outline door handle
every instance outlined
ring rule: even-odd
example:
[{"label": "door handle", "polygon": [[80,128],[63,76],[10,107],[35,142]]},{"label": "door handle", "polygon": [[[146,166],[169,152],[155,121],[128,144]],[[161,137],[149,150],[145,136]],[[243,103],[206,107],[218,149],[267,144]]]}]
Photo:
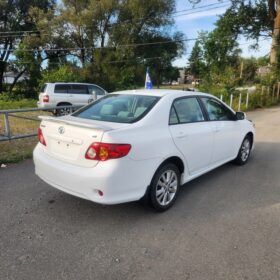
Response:
[{"label": "door handle", "polygon": [[184,132],[181,131],[181,133],[180,131],[176,137],[177,138],[186,138],[188,135]]}]

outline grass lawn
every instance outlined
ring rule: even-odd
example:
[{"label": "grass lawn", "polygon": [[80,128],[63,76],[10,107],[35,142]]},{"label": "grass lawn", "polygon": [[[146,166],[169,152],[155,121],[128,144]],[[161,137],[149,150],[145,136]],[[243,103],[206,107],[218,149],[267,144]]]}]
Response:
[{"label": "grass lawn", "polygon": [[37,143],[38,142],[37,137],[32,137],[30,138],[20,139],[16,140],[0,142],[0,164],[15,163],[28,158],[32,157],[32,152],[34,148]]},{"label": "grass lawn", "polygon": [[[24,159],[32,157],[32,152],[37,142],[37,137],[30,137],[26,138],[8,141],[4,141],[0,142],[0,164],[12,163],[20,161]],[[35,120],[27,120],[14,117],[9,118],[11,130],[13,136],[18,135],[22,135],[26,134],[37,133],[37,130],[40,123],[38,119],[38,115],[49,115],[52,113],[39,111],[37,112],[27,112],[14,114],[18,116],[27,117]],[[4,117],[0,115],[0,135],[4,135],[5,133]]]}]

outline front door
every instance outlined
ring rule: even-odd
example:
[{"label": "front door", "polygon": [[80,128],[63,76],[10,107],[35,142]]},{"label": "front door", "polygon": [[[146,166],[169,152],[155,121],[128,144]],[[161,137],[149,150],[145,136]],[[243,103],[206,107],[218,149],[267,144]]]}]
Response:
[{"label": "front door", "polygon": [[201,97],[202,103],[203,103],[208,114],[210,124],[214,133],[214,146],[212,162],[214,165],[228,160],[236,156],[239,148],[240,142],[240,125],[235,116],[234,113],[218,100],[210,97]]}]

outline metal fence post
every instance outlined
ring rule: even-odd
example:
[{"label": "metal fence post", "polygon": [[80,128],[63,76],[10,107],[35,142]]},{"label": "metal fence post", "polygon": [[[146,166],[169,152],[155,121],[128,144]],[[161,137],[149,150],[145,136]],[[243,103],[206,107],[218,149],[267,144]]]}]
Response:
[{"label": "metal fence post", "polygon": [[220,98],[220,100],[223,101],[223,95],[221,93]]},{"label": "metal fence post", "polygon": [[238,107],[238,111],[242,110],[241,109],[241,107],[242,95],[240,92],[239,98]]},{"label": "metal fence post", "polygon": [[277,96],[277,100],[279,100],[279,96],[280,88],[280,82],[278,82]]},{"label": "metal fence post", "polygon": [[248,108],[249,100],[249,91],[247,91],[246,102],[246,110]]},{"label": "metal fence post", "polygon": [[230,98],[230,106],[232,109],[233,99],[233,95],[231,93]]},{"label": "metal fence post", "polygon": [[4,115],[5,123],[5,136],[8,137],[9,141],[11,138],[11,133],[9,121],[9,116],[7,111]]},{"label": "metal fence post", "polygon": [[261,92],[260,100],[261,102],[261,107],[263,104],[263,99],[264,91],[265,87],[263,86],[262,85]]}]

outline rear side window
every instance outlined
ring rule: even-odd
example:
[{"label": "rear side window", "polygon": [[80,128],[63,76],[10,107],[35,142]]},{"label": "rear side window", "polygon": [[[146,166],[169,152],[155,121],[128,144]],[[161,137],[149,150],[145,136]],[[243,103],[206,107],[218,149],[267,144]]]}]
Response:
[{"label": "rear side window", "polygon": [[98,87],[93,85],[89,85],[88,87],[90,95],[91,94],[94,92],[97,93],[95,94],[100,96],[101,94],[102,96],[105,95],[105,91],[102,89]]},{"label": "rear side window", "polygon": [[87,119],[103,121],[111,122],[126,123],[132,123],[137,121],[144,117],[153,107],[159,99],[159,97],[152,96],[136,95],[108,95],[104,97],[74,113],[73,116]]},{"label": "rear side window", "polygon": [[79,85],[73,84],[69,86],[69,88],[68,92],[72,94],[88,94],[88,90],[87,85]]},{"label": "rear side window", "polygon": [[204,117],[201,108],[197,99],[197,98],[193,97],[190,97],[186,98],[182,98],[175,100],[171,110],[169,124],[183,123],[187,123],[198,122],[204,121]]},{"label": "rear side window", "polygon": [[59,84],[55,85],[54,93],[68,93],[68,85],[64,84]]},{"label": "rear side window", "polygon": [[47,84],[45,84],[41,87],[40,91],[41,93],[45,93],[46,92]]}]

